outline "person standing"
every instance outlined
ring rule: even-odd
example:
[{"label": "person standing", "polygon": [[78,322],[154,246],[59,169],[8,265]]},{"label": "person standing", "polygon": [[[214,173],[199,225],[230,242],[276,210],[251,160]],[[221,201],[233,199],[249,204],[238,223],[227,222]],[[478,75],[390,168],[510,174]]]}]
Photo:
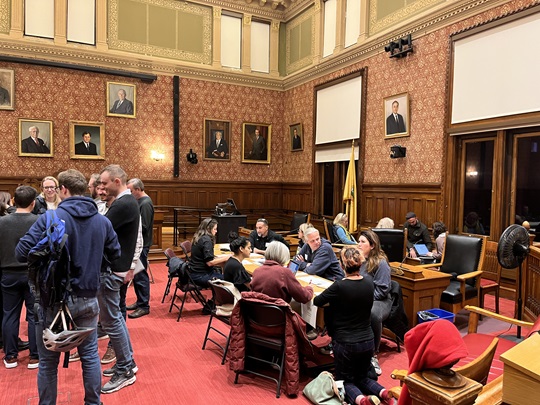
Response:
[{"label": "person standing", "polygon": [[102,386],[101,393],[108,393],[115,392],[135,382],[138,369],[133,359],[133,350],[128,329],[121,309],[123,292],[127,287],[127,283],[133,279],[134,271],[133,259],[135,254],[140,218],[139,209],[137,202],[126,185],[127,175],[119,165],[109,165],[100,172],[101,183],[108,195],[115,198],[105,215],[111,222],[117,235],[121,248],[121,256],[109,263],[105,263],[102,269],[98,299],[99,303],[101,324],[104,331],[109,337],[116,357],[116,364],[111,368],[104,371],[104,376],[111,376],[111,380]]},{"label": "person standing", "polygon": [[[59,187],[58,191],[61,201],[55,213],[65,224],[66,232],[69,236],[67,245],[70,255],[70,282],[72,290],[67,301],[67,305],[76,324],[81,327],[96,328],[78,347],[82,364],[82,373],[85,396],[84,403],[90,405],[100,405],[101,371],[97,341],[97,326],[99,310],[97,295],[99,287],[99,278],[103,256],[113,261],[120,256],[120,244],[109,220],[98,213],[95,203],[89,198],[84,196],[87,190],[87,183],[85,177],[78,170],[70,169],[58,174]],[[46,350],[42,338],[44,326],[49,326],[58,310],[58,304],[51,308],[40,308],[39,312],[43,313],[43,320],[36,324],[36,334],[39,356],[38,389],[41,404],[55,404],[57,398],[58,366],[61,353]],[[47,215],[41,215],[28,232],[20,240],[16,248],[16,255],[19,261],[25,261],[31,249],[35,247],[42,238],[42,234],[47,228]]]},{"label": "person standing", "polygon": [[4,345],[4,364],[7,369],[17,367],[18,345],[18,338],[22,305],[24,301],[26,309],[26,318],[28,325],[28,333],[30,348],[30,357],[28,365],[28,369],[37,369],[39,361],[35,330],[35,321],[33,309],[34,301],[28,282],[28,267],[26,261],[20,263],[15,256],[15,248],[20,238],[24,236],[39,217],[31,213],[35,204],[36,190],[29,186],[20,186],[15,190],[14,199],[17,210],[13,213],[0,218],[0,232],[2,239],[0,246],[0,267],[3,308],[2,333]]},{"label": "person standing", "polygon": [[148,258],[149,250],[153,242],[154,209],[152,199],[144,192],[144,183],[138,178],[133,178],[126,184],[138,202],[142,226],[143,246],[139,259],[144,269],[139,272],[134,276],[133,283],[137,298],[136,302],[125,309],[135,311],[127,316],[133,319],[149,314],[150,310],[149,302],[150,298],[150,281],[148,273]]}]

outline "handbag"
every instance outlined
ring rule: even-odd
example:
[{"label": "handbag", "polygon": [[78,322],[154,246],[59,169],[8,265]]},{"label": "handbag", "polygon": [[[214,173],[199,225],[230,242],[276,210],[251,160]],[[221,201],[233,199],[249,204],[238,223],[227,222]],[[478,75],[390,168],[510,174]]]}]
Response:
[{"label": "handbag", "polygon": [[323,371],[314,379],[306,385],[303,391],[304,395],[313,403],[319,405],[343,405],[343,395],[339,390],[332,374],[326,371]]}]

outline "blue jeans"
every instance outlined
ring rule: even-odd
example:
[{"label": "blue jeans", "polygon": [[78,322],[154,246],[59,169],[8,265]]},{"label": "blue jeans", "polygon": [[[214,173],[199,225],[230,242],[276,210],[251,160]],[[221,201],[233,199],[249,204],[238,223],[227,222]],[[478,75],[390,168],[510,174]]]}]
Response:
[{"label": "blue jeans", "polygon": [[3,319],[1,323],[1,328],[3,336],[4,352],[7,358],[18,358],[18,341],[21,313],[23,301],[26,307],[26,319],[28,326],[28,332],[30,351],[30,358],[34,359],[38,359],[38,351],[36,341],[34,312],[33,308],[34,302],[34,297],[30,290],[28,283],[28,271],[23,271],[17,272],[4,270],[2,274],[1,283],[1,288],[3,299]]},{"label": "blue jeans", "polygon": [[200,287],[204,288],[208,288],[209,286],[209,281],[215,278],[218,279],[222,279],[224,278],[223,274],[215,270],[209,269],[211,270],[207,273],[193,272],[190,273],[192,279],[194,283]]},{"label": "blue jeans", "polygon": [[140,260],[144,267],[144,269],[135,275],[133,281],[134,288],[137,298],[137,307],[145,310],[149,310],[150,288],[150,282],[148,272],[148,259],[149,247],[143,247],[140,257]]},{"label": "blue jeans", "polygon": [[384,387],[376,381],[369,378],[368,373],[371,367],[371,359],[373,355],[374,348],[374,344],[373,340],[354,343],[342,343],[332,340],[335,363],[336,380],[344,380],[344,386],[347,399],[349,403],[354,404],[356,398],[360,395],[378,395]]},{"label": "blue jeans", "polygon": [[133,352],[128,329],[120,308],[120,290],[124,283],[122,279],[110,272],[102,272],[100,279],[100,288],[98,296],[102,329],[108,334],[111,343],[116,355],[116,365],[118,372],[123,373],[130,371],[133,356]]},{"label": "blue jeans", "polygon": [[[82,364],[82,372],[85,395],[84,400],[85,405],[99,405],[101,390],[101,368],[97,341],[97,325],[99,310],[97,298],[87,298],[72,296],[68,299],[67,305],[77,326],[96,328],[77,348]],[[39,355],[38,388],[40,405],[55,405],[57,398],[57,387],[58,365],[62,353],[50,351],[45,348],[42,337],[44,325],[49,326],[59,307],[49,308],[43,316],[44,321],[36,323],[36,336]]]}]

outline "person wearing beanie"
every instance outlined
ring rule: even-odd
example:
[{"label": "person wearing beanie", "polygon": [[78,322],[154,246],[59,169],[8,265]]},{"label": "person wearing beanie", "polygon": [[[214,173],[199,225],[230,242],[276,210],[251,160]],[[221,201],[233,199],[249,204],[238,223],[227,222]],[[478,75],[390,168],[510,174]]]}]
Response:
[{"label": "person wearing beanie", "polygon": [[406,215],[406,221],[404,224],[404,229],[407,229],[407,245],[408,255],[411,257],[416,258],[417,254],[413,246],[417,243],[424,243],[429,251],[433,250],[433,246],[429,232],[426,225],[417,219],[415,212],[408,212]]}]

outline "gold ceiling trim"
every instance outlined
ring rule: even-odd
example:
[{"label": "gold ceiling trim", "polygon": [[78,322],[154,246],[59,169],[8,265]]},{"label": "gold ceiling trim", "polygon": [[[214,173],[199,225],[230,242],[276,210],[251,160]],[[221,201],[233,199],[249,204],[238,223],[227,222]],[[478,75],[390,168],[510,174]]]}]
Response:
[{"label": "gold ceiling trim", "polygon": [[369,33],[374,34],[394,25],[399,24],[399,22],[409,18],[416,13],[429,7],[437,3],[441,3],[445,0],[427,0],[415,1],[411,4],[406,6],[387,16],[380,20],[377,20],[378,2],[387,0],[370,0],[369,27]]}]

